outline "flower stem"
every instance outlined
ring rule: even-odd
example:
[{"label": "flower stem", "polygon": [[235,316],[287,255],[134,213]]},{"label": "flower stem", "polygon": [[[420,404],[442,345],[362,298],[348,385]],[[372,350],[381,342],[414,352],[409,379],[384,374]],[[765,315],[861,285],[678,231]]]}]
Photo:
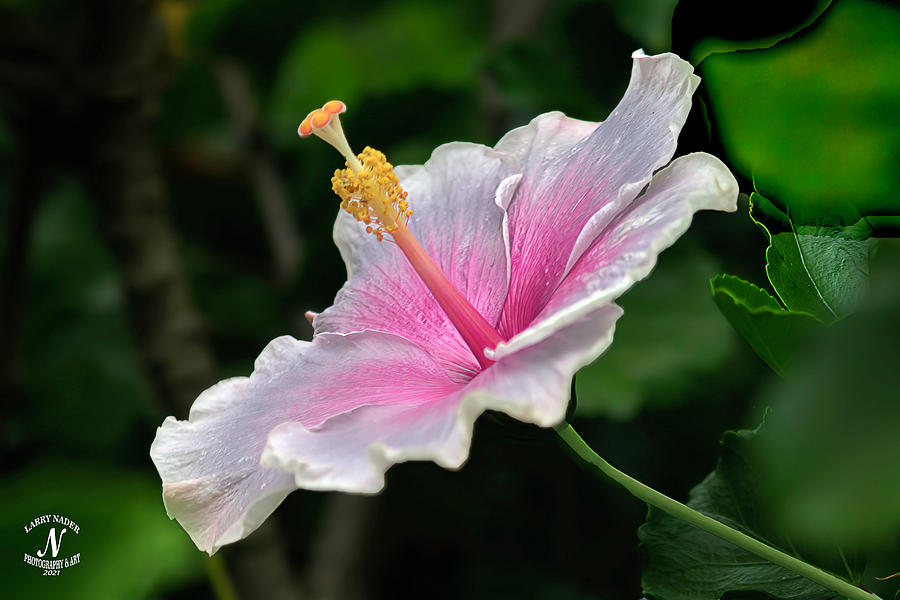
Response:
[{"label": "flower stem", "polygon": [[238,600],[238,596],[234,585],[229,575],[221,554],[217,554],[206,558],[207,572],[214,596],[218,600]]},{"label": "flower stem", "polygon": [[624,487],[637,498],[669,514],[776,564],[799,574],[847,598],[854,600],[881,600],[878,596],[853,585],[816,567],[785,553],[703,514],[649,487],[615,468],[594,452],[568,423],[563,423],[554,430],[580,459]]}]

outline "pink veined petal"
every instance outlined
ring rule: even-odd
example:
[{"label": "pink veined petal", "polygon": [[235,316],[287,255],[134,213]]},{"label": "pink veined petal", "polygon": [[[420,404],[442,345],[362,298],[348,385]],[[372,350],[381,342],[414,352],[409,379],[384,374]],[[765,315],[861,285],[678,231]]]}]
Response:
[{"label": "pink veined petal", "polygon": [[704,153],[695,153],[677,159],[654,176],[646,192],[602,231],[565,277],[532,325],[488,355],[494,359],[513,353],[548,336],[589,312],[614,300],[636,282],[647,276],[655,265],[658,253],[670,245],[687,230],[696,211],[707,209],[735,211],[738,189],[736,179],[719,159]]},{"label": "pink veined petal", "polygon": [[601,353],[611,343],[615,322],[623,312],[617,305],[609,304],[583,317],[568,328],[557,332],[541,342],[503,359],[481,373],[465,387],[414,405],[389,405],[367,406],[336,416],[312,429],[294,421],[279,425],[270,434],[262,459],[264,466],[293,473],[297,487],[318,490],[335,490],[360,493],[376,493],[383,488],[386,470],[394,464],[410,460],[431,460],[446,468],[459,468],[468,456],[475,419],[486,409],[498,410],[518,419],[544,426],[556,425],[564,419],[574,373]]},{"label": "pink veined petal", "polygon": [[527,327],[543,308],[565,275],[573,252],[582,252],[591,241],[579,240],[579,234],[590,221],[609,222],[629,204],[650,179],[653,172],[670,160],[675,150],[677,136],[690,110],[691,96],[699,81],[689,64],[671,53],[648,57],[637,51],[634,56],[631,81],[623,98],[615,110],[585,138],[560,155],[551,155],[552,161],[542,160],[540,153],[533,153],[534,161],[526,164],[522,180],[508,210],[511,257],[511,273],[509,290],[500,325],[500,333],[508,339]]},{"label": "pink veined petal", "polygon": [[441,366],[414,343],[393,334],[370,331],[348,334],[321,334],[312,342],[302,342],[286,336],[274,339],[258,357],[252,376],[227,379],[203,392],[193,404],[188,422],[168,417],[159,429],[150,453],[163,481],[163,494],[169,516],[179,521],[200,549],[213,553],[222,545],[241,539],[254,530],[296,486],[292,474],[278,469],[263,468],[259,462],[271,430],[284,423],[298,423],[305,427],[316,427],[334,416],[367,405],[411,407],[447,395],[458,389]]},{"label": "pink veined petal", "polygon": [[495,145],[495,149],[512,155],[522,164],[538,164],[543,161],[548,164],[570,151],[572,147],[592,133],[600,123],[571,118],[558,111],[553,111],[536,116],[528,125],[519,127],[508,132]]},{"label": "pink veined petal", "polygon": [[[508,255],[503,228],[504,212],[495,198],[500,183],[515,172],[516,163],[507,155],[479,145],[456,142],[439,147],[424,166],[399,166],[396,171],[414,212],[408,227],[432,258],[458,289],[491,325],[496,325],[506,294],[508,282]],[[364,232],[364,226],[342,211],[335,224],[335,240],[348,267],[348,281],[337,295],[334,305],[315,317],[316,332],[343,332],[373,330],[395,333],[419,344],[456,375],[458,382],[466,381],[479,370],[478,363],[456,330],[396,245],[386,238],[382,243]]]}]

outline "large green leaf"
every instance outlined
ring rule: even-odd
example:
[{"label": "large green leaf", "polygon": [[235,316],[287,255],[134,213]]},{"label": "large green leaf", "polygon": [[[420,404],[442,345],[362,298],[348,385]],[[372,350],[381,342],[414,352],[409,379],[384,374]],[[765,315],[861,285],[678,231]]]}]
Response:
[{"label": "large green leaf", "polygon": [[730,160],[746,177],[753,176],[758,185],[791,206],[792,214],[821,215],[850,203],[864,214],[897,214],[897,149],[900,145],[900,84],[900,11],[888,4],[859,0],[846,0],[833,5],[809,34],[792,38],[769,49],[713,55],[703,60],[702,75],[709,95],[710,108]]},{"label": "large green leaf", "polygon": [[751,217],[769,235],[770,245],[766,252],[766,272],[773,287],[789,310],[810,313],[824,322],[831,322],[852,312],[868,282],[868,263],[871,229],[863,219],[850,226],[843,226],[838,223],[827,223],[825,219],[817,219],[818,222],[795,222],[789,213],[755,191],[751,197]]},{"label": "large green leaf", "polygon": [[[757,592],[779,600],[828,600],[835,598],[836,594],[799,575],[767,561],[656,509],[650,509],[647,521],[639,530],[638,534],[646,560],[642,580],[644,591],[648,598],[659,600],[713,600],[735,592]],[[757,471],[752,461],[752,447],[760,433],[760,429],[725,433],[723,438],[721,455],[715,470],[690,492],[689,506],[732,527],[793,553],[794,549],[771,528],[766,508],[759,500]],[[859,567],[839,555],[826,557],[827,563],[841,566],[845,575],[857,580],[861,572]]]},{"label": "large green leaf", "polygon": [[714,300],[722,313],[736,330],[744,337],[758,355],[777,373],[783,377],[795,358],[801,343],[818,324],[817,320],[807,313],[787,311],[766,291],[751,283],[734,276],[725,274],[715,276],[710,282]]},{"label": "large green leaf", "polygon": [[718,268],[715,260],[701,249],[694,247],[686,240],[660,256],[660,261],[650,278],[638,284],[618,301],[626,311],[617,326],[615,343],[599,359],[579,372],[576,382],[579,400],[577,413],[581,416],[605,416],[620,419],[631,417],[645,402],[668,403],[677,402],[703,378],[697,377],[712,371],[726,359],[734,348],[734,339],[707,296],[704,284]]}]

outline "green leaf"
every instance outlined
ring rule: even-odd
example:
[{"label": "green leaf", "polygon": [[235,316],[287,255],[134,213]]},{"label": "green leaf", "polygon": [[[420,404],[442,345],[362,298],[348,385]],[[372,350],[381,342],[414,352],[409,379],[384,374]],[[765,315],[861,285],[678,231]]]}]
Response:
[{"label": "green leaf", "polygon": [[[776,418],[771,421],[770,435],[760,441],[759,460],[763,489],[771,501],[780,526],[794,537],[818,545],[833,540],[881,549],[895,548],[900,535],[900,406],[897,395],[900,388],[900,311],[900,277],[900,242],[881,241],[872,264],[872,290],[857,313],[821,331],[810,339],[788,382],[776,382],[762,393],[758,400],[774,407]],[[894,593],[884,590],[886,599]]]},{"label": "green leaf", "polygon": [[900,35],[900,11],[887,3],[847,0],[835,3],[806,35],[794,37],[769,49],[713,55],[703,60],[702,77],[709,95],[711,112],[731,163],[746,176],[752,176],[758,185],[791,206],[791,214],[824,214],[849,202],[863,214],[896,214],[900,203],[896,192],[897,150],[900,145],[900,112],[891,108],[900,105]]},{"label": "green leaf", "polygon": [[706,294],[705,283],[718,266],[715,260],[704,251],[683,242],[663,254],[651,277],[638,284],[618,301],[626,312],[617,325],[616,342],[599,359],[579,372],[576,382],[579,416],[603,416],[619,419],[629,418],[646,403],[670,404],[688,396],[705,374],[715,370],[731,353],[735,346],[733,337]]},{"label": "green leaf", "polygon": [[789,213],[755,191],[751,196],[751,217],[769,236],[770,244],[766,251],[766,272],[774,289],[789,310],[810,313],[823,322],[831,322],[852,312],[868,283],[868,261],[871,230],[864,219],[851,226],[842,226],[836,223],[827,223],[821,218],[818,223],[799,223],[794,221]]},{"label": "green leaf", "polygon": [[710,283],[715,303],[729,322],[748,342],[760,358],[766,362],[779,376],[784,377],[789,366],[794,362],[801,342],[807,338],[810,331],[819,325],[818,321],[807,313],[787,311],[766,291],[751,283],[734,276],[722,274],[713,277]]},{"label": "green leaf", "polygon": [[[780,600],[831,600],[836,594],[793,572],[771,563],[661,511],[651,508],[646,523],[639,528],[638,535],[645,558],[642,584],[646,597],[658,600],[708,600],[722,598],[725,594],[739,592],[758,592]],[[690,492],[689,506],[736,529],[790,552],[794,550],[771,528],[766,508],[759,500],[757,471],[751,459],[753,446],[760,435],[760,429],[725,433],[717,468]],[[839,556],[827,556],[828,564],[840,565],[843,573],[857,581],[862,569]]]}]

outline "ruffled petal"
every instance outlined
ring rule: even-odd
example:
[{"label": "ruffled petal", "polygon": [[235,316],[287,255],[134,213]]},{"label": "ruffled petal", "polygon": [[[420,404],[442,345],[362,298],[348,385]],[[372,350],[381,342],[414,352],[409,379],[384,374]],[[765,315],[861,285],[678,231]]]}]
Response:
[{"label": "ruffled petal", "polygon": [[677,159],[654,176],[647,190],[600,233],[567,274],[531,326],[488,355],[495,359],[513,353],[539,341],[618,297],[634,283],[646,277],[655,265],[658,253],[669,246],[686,231],[696,211],[707,209],[735,211],[738,189],[736,179],[719,159],[704,153],[695,153]]},{"label": "ruffled petal", "polygon": [[339,414],[366,406],[413,406],[446,396],[460,387],[451,381],[444,369],[414,343],[393,334],[369,331],[345,335],[321,334],[312,342],[301,342],[287,336],[274,339],[258,357],[252,376],[227,379],[204,391],[193,404],[188,421],[178,421],[170,416],[159,428],[150,453],[163,481],[163,496],[169,516],[178,520],[200,549],[212,553],[225,544],[237,541],[252,532],[295,487],[293,474],[259,465],[270,432],[282,423],[296,423],[312,428]]},{"label": "ruffled petal", "polygon": [[[411,231],[440,268],[489,323],[496,325],[505,299],[508,282],[508,252],[504,230],[505,211],[500,207],[497,192],[501,182],[515,174],[516,162],[508,155],[480,145],[456,142],[438,147],[424,166],[399,166],[395,171],[408,194],[413,213],[409,225]],[[467,380],[478,370],[478,363],[452,324],[396,245],[389,241],[379,242],[349,215],[342,211],[335,224],[334,236],[348,269],[348,281],[338,293],[334,305],[314,319],[316,332],[347,332],[367,329],[394,333],[417,343],[433,354],[434,358]],[[503,187],[507,196],[513,191],[508,185]]]},{"label": "ruffled petal", "polygon": [[675,151],[677,136],[690,110],[691,96],[699,81],[691,65],[671,53],[648,57],[637,51],[634,56],[631,80],[625,95],[615,110],[586,137],[563,152],[552,152],[545,156],[538,152],[530,152],[521,183],[508,209],[511,256],[511,274],[508,294],[500,325],[500,334],[508,338],[525,329],[540,312],[573,263],[572,256],[585,250],[591,240],[579,240],[579,234],[592,219],[601,228],[629,205],[650,179],[654,171],[668,163]]},{"label": "ruffled petal", "polygon": [[574,373],[596,357],[611,344],[615,322],[623,312],[618,306],[610,304],[584,316],[569,327],[555,333],[539,343],[504,358],[481,373],[464,388],[427,402],[414,405],[366,406],[337,416],[312,429],[296,422],[283,423],[271,432],[262,460],[262,465],[294,473],[297,486],[309,489],[375,494],[383,488],[386,470],[393,464],[410,460],[431,460],[446,468],[459,468],[468,456],[475,419],[486,409],[498,410],[520,420],[544,426],[556,425],[564,419]]},{"label": "ruffled petal", "polygon": [[296,485],[305,489],[374,494],[384,487],[384,474],[392,464],[409,460],[431,460],[446,468],[458,468],[467,458],[471,432],[466,437],[457,427],[457,416],[460,406],[460,394],[458,390],[430,403],[413,406],[368,406],[334,417],[317,428],[308,428],[299,423],[283,423],[271,432],[262,460],[264,465],[293,473]]}]

